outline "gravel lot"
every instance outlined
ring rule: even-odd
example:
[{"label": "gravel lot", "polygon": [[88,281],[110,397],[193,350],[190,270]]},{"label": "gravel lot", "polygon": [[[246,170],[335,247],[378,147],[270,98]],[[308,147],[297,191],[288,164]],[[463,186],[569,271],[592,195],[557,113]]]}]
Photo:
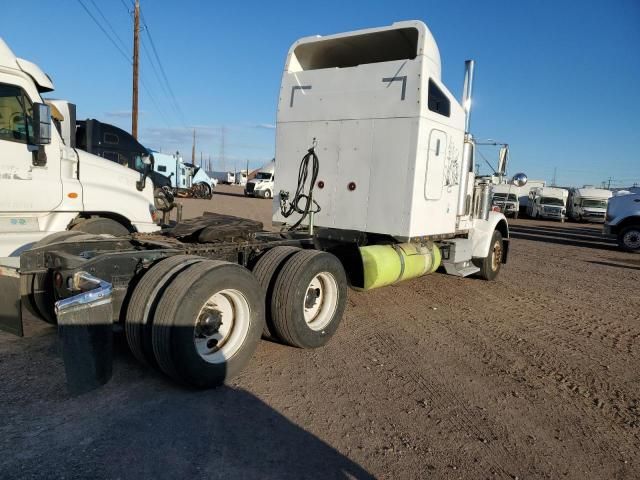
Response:
[{"label": "gravel lot", "polygon": [[[640,256],[620,252],[600,235],[601,226],[520,220],[512,222],[513,239],[510,260],[495,283],[437,274],[367,293],[350,292],[343,324],[328,347],[308,352],[263,341],[247,369],[227,387],[209,391],[182,390],[159,374],[137,364],[119,338],[113,380],[102,389],[73,399],[66,394],[55,329],[29,320],[26,339],[0,333],[0,478],[241,478],[245,479],[356,478],[515,478],[640,479]],[[211,201],[183,200],[187,217],[209,210],[244,216],[270,223],[270,201],[242,197],[241,187],[220,187]]]}]

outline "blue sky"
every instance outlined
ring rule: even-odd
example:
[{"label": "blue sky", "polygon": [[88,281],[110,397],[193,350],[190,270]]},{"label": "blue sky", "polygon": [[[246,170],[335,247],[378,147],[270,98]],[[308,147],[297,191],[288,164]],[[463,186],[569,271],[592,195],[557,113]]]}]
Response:
[{"label": "blue sky", "polygon": [[[407,0],[403,2],[326,0],[317,3],[285,1],[205,2],[192,1],[141,0],[142,12],[179,109],[172,106],[171,95],[152,66],[153,50],[148,36],[142,32],[141,75],[147,87],[141,89],[140,139],[146,146],[165,151],[180,150],[190,159],[192,126],[198,127],[198,149],[220,169],[221,127],[225,126],[225,166],[259,165],[274,156],[275,116],[281,73],[288,48],[297,38],[389,24],[398,20],[421,19],[430,27],[441,50],[444,82],[458,97],[462,87],[463,61],[469,57],[477,60],[472,131],[478,139],[492,138],[511,144],[511,172],[524,171],[531,177],[550,180],[557,168],[557,183],[566,185],[597,184],[611,176],[615,186],[640,181],[640,4],[639,0],[579,1],[449,1]],[[69,99],[78,105],[78,118],[92,117],[130,129],[131,67],[76,0],[24,0],[3,5],[2,36],[17,55],[35,62],[50,74],[56,86],[55,97]],[[131,51],[132,23],[125,5],[132,0],[81,0],[109,33],[122,39],[127,55]],[[487,146],[480,151],[493,162],[497,152]]]}]

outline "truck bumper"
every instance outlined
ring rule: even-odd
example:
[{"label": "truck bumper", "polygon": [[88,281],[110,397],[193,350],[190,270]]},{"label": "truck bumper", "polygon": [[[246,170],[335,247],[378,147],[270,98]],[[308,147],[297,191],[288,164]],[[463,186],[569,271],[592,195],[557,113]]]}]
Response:
[{"label": "truck bumper", "polygon": [[94,389],[108,382],[112,374],[113,342],[112,307],[111,299],[112,285],[85,272],[78,272],[73,276],[74,288],[82,292],[59,301],[55,305],[68,389],[70,393],[77,395]]}]

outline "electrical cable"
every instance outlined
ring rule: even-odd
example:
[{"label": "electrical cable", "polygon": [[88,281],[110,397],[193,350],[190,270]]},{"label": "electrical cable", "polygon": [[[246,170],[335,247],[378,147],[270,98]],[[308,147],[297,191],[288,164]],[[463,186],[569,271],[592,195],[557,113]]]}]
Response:
[{"label": "electrical cable", "polygon": [[[315,138],[314,144],[306,153],[301,160],[299,168],[297,188],[292,200],[288,203],[289,192],[280,191],[280,208],[282,216],[287,218],[294,213],[298,213],[302,216],[289,228],[289,232],[295,230],[304,220],[310,213],[317,213],[321,211],[319,204],[312,198],[313,190],[316,183],[319,171],[319,160],[315,150]],[[310,161],[312,162],[311,169],[311,176],[308,191],[305,195],[304,191],[305,185],[309,176],[309,165]],[[299,207],[301,201],[304,201],[304,208]],[[315,207],[312,211],[313,205]]]}]

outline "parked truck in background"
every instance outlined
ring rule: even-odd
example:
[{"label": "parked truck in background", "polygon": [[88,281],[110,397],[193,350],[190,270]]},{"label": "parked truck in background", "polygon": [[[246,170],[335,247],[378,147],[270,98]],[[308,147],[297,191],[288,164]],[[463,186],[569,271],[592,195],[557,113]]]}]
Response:
[{"label": "parked truck in background", "polygon": [[518,218],[520,207],[517,188],[509,183],[505,183],[492,186],[492,205],[499,208],[501,212],[507,216],[511,216],[515,219]]},{"label": "parked truck in background", "polygon": [[566,218],[566,206],[569,193],[567,189],[555,187],[539,187],[529,191],[529,203],[527,207],[527,214],[533,218],[552,219],[564,222]]},{"label": "parked truck in background", "polygon": [[568,215],[571,219],[577,221],[600,222],[604,223],[608,202],[612,195],[610,190],[585,186],[581,188],[574,188],[570,189],[567,203]]},{"label": "parked truck in background", "polygon": [[66,144],[56,128],[51,128],[51,107],[45,104],[41,94],[55,90],[52,81],[37,65],[16,57],[4,41],[0,40],[0,256],[18,255],[51,233],[70,229],[92,233],[127,234],[131,232],[152,232],[158,229],[155,205],[151,182],[140,182],[141,174]]},{"label": "parked truck in background", "polygon": [[211,199],[216,182],[207,174],[204,168],[188,163],[184,162],[182,156],[177,152],[174,154],[168,154],[151,150],[154,160],[154,170],[159,174],[169,179],[171,188],[176,195],[198,198]]},{"label": "parked truck in background", "polygon": [[[348,286],[364,291],[433,273],[442,266],[448,274],[495,280],[507,258],[510,231],[504,214],[491,210],[491,177],[476,177],[473,171],[475,143],[470,131],[470,111],[474,61],[467,61],[462,99],[458,101],[441,81],[440,53],[431,32],[421,21],[406,21],[384,27],[300,39],[289,49],[283,75],[276,127],[278,171],[273,202],[273,222],[283,227],[279,233],[264,231],[258,222],[217,214],[187,220],[157,234],[112,238],[69,237],[23,253],[19,259],[3,259],[0,265],[3,316],[0,325],[19,334],[22,330],[20,301],[59,326],[67,381],[74,392],[105,383],[111,374],[111,344],[114,325],[122,327],[133,355],[148,365],[154,365],[176,381],[199,387],[213,387],[236,375],[247,364],[262,334],[299,348],[316,348],[326,344],[337,330],[346,305]],[[20,292],[19,284],[36,280],[39,288]],[[526,175],[518,174],[512,179],[517,186],[526,183]]]},{"label": "parked truck in background", "polygon": [[609,199],[606,212],[604,228],[603,230],[605,235],[615,237],[620,248],[626,251],[640,253],[640,192],[624,191],[620,191]]},{"label": "parked truck in background", "polygon": [[170,186],[170,179],[157,172],[154,165],[155,161],[153,154],[130,134],[117,126],[101,122],[95,119],[76,121],[75,135],[77,148],[101,157],[136,171],[142,174],[147,170],[145,159],[149,159],[151,163],[151,168],[147,173],[154,186],[158,188]]},{"label": "parked truck in background", "polygon": [[254,178],[247,181],[244,190],[245,195],[269,199],[273,198],[275,175],[275,161],[271,161],[257,171]]}]

